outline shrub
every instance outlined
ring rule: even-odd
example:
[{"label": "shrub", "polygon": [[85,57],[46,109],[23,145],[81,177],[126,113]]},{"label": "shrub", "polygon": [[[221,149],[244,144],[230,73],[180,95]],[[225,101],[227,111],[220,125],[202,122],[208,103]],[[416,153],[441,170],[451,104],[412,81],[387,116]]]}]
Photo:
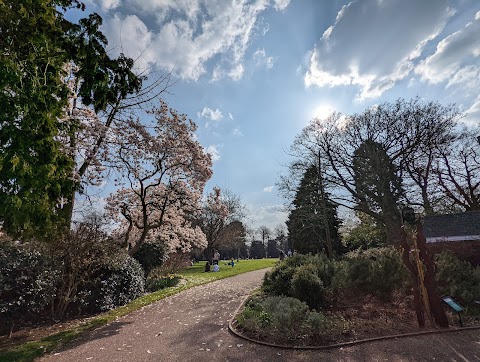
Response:
[{"label": "shrub", "polygon": [[24,246],[9,244],[1,242],[0,247],[0,316],[4,319],[8,318],[12,320],[20,316],[27,317],[40,313],[52,299],[55,291],[55,284],[58,273],[52,266],[51,260],[38,252],[30,249]]},{"label": "shrub", "polygon": [[348,323],[342,318],[338,316],[331,315],[320,312],[312,311],[308,315],[304,322],[303,327],[304,331],[308,334],[315,337],[320,337],[326,335],[334,337],[338,335],[348,333],[349,327]]},{"label": "shrub", "polygon": [[155,270],[147,277],[145,288],[149,292],[154,292],[168,287],[172,287],[178,284],[180,280],[180,276],[173,274],[168,274],[164,275],[159,273],[159,271]]},{"label": "shrub", "polygon": [[272,334],[279,336],[285,340],[306,339],[327,334],[331,335],[343,332],[346,328],[346,324],[339,318],[310,310],[306,304],[295,298],[279,296],[258,296],[250,299],[246,304],[242,312],[238,315],[237,320],[238,324],[246,330],[264,338]]},{"label": "shrub", "polygon": [[436,270],[436,279],[440,295],[450,295],[456,299],[466,307],[475,307],[475,300],[480,300],[480,267],[473,267],[469,262],[459,260],[456,256],[449,252],[444,252],[436,256],[435,260]]},{"label": "shrub", "polygon": [[312,264],[305,264],[296,268],[291,280],[292,296],[306,303],[311,309],[316,309],[325,305],[324,293],[325,293],[324,283],[317,273],[319,268]]},{"label": "shrub", "polygon": [[277,264],[274,268],[266,273],[264,277],[262,288],[266,293],[281,296],[279,295],[288,296],[291,294],[291,280],[295,271],[295,267],[290,265],[286,262],[282,262]]},{"label": "shrub", "polygon": [[103,267],[91,281],[83,286],[81,295],[83,299],[82,303],[88,310],[93,312],[110,310],[118,306],[124,305],[144,294],[145,290],[145,285],[144,272],[139,262],[126,254],[118,258],[117,262],[111,265]]},{"label": "shrub", "polygon": [[[335,298],[338,282],[332,284],[335,280],[340,262],[328,259],[324,254],[314,255],[301,255],[297,254],[279,263],[270,271],[265,275],[262,288],[268,294],[296,297],[308,303],[313,309],[325,304],[325,295],[329,295],[330,298]],[[307,269],[303,270],[307,264]],[[302,268],[302,271],[297,271]]]},{"label": "shrub", "polygon": [[163,244],[158,242],[153,243],[143,243],[139,250],[135,253],[133,257],[139,262],[144,270],[146,279],[148,276],[153,269],[162,265],[164,260],[165,254],[165,249]]},{"label": "shrub", "polygon": [[355,291],[374,295],[385,301],[389,301],[395,291],[403,289],[409,282],[409,275],[403,264],[400,256],[397,250],[392,247],[384,247],[382,248],[374,248],[364,251],[351,252],[347,256],[348,260],[347,269],[346,287],[354,288]]}]

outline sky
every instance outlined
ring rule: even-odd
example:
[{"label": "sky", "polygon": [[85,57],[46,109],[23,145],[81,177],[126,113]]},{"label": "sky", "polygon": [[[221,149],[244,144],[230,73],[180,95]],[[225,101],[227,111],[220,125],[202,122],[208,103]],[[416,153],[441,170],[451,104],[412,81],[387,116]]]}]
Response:
[{"label": "sky", "polygon": [[444,105],[455,103],[466,114],[462,122],[478,126],[480,115],[480,1],[474,0],[236,0],[86,0],[87,11],[99,13],[103,19],[102,29],[109,42],[108,48],[113,57],[123,53],[135,60],[139,71],[149,68],[163,72],[171,72],[175,83],[163,97],[170,106],[187,115],[198,125],[197,138],[213,158],[213,176],[207,185],[207,192],[215,185],[228,189],[240,196],[248,211],[246,223],[252,227],[266,226],[272,228],[286,221],[285,200],[281,198],[275,185],[290,159],[287,152],[295,137],[314,117],[325,117],[333,111],[349,114],[362,111],[370,106],[403,98],[419,97],[427,101],[438,101]]}]

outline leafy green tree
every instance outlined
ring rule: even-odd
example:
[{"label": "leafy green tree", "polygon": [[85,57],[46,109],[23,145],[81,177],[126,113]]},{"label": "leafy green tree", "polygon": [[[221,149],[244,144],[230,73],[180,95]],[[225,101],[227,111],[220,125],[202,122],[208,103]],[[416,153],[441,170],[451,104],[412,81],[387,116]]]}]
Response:
[{"label": "leafy green tree", "polygon": [[64,26],[66,22],[56,6],[73,6],[74,1],[55,1],[41,0],[21,1],[8,0],[0,2],[0,105],[0,207],[0,219],[5,230],[15,236],[45,233],[56,219],[55,207],[60,197],[73,187],[69,178],[72,168],[71,160],[61,150],[61,144],[55,139],[61,126],[58,120],[62,116],[67,97],[67,90],[61,80],[62,68],[69,57],[64,48]]},{"label": "leafy green tree", "polygon": [[[50,238],[50,233],[70,227],[74,193],[79,187],[78,177],[84,170],[75,174],[75,153],[69,150],[76,147],[76,134],[79,125],[74,113],[69,110],[68,98],[72,91],[68,85],[67,64],[74,64],[79,81],[76,94],[81,98],[81,102],[96,112],[110,108],[128,95],[141,89],[142,80],[131,71],[133,61],[122,56],[113,60],[107,55],[105,38],[99,30],[103,19],[95,13],[75,24],[64,18],[65,10],[75,8],[84,9],[84,5],[76,0],[4,0],[0,4],[0,113],[0,220],[8,233],[17,237],[27,238],[32,236]],[[110,113],[112,122],[115,113]]]},{"label": "leafy green tree", "polygon": [[[293,242],[293,246],[295,250],[301,253],[312,253],[327,252],[325,223],[324,218],[321,195],[318,186],[318,168],[315,166],[310,166],[306,171],[299,185],[293,204],[293,208],[286,223],[288,229],[289,239]],[[333,248],[336,253],[341,253],[342,249],[339,237],[338,230],[340,223],[337,214],[337,206],[328,199],[328,194],[325,192],[326,198],[325,203],[327,207],[326,213],[331,235],[333,242]]]}]

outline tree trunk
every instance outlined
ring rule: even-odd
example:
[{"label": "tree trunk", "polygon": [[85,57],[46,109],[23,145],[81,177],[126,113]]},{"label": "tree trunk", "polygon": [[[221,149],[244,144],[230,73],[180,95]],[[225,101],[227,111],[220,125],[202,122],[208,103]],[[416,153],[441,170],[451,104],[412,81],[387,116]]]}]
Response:
[{"label": "tree trunk", "polygon": [[435,270],[432,255],[428,253],[426,246],[426,239],[423,230],[423,225],[418,219],[416,223],[417,231],[417,246],[419,249],[419,256],[425,266],[425,278],[424,282],[427,292],[432,316],[436,324],[447,329],[449,325],[448,319],[439,296],[437,294],[435,288]]},{"label": "tree trunk", "polygon": [[323,212],[322,213],[324,223],[325,233],[325,241],[327,248],[327,255],[329,259],[333,258],[333,249],[329,223],[325,193],[323,181],[322,169],[321,156],[320,152],[318,152],[318,187],[321,198],[322,208]]},{"label": "tree trunk", "polygon": [[410,259],[410,252],[411,248],[408,242],[407,235],[399,217],[390,217],[387,226],[387,232],[390,237],[392,237],[396,245],[400,245],[402,249],[402,260],[407,269],[410,273],[412,280],[414,302],[414,306],[419,327],[424,328],[425,326],[425,317],[422,302],[419,286],[418,274]]}]

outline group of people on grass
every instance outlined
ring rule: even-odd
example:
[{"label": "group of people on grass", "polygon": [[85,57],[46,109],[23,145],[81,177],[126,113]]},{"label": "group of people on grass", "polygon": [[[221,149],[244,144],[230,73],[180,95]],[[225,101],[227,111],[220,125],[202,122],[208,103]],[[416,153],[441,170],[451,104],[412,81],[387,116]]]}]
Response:
[{"label": "group of people on grass", "polygon": [[[220,257],[220,252],[219,254],[218,250],[215,250],[212,259],[212,263],[211,265],[209,261],[206,262],[205,267],[205,272],[211,272],[209,271],[218,272],[220,269],[219,265]],[[233,268],[235,264],[233,256],[228,264],[229,265]]]},{"label": "group of people on grass", "polygon": [[[205,267],[205,272],[211,272],[209,271],[218,272],[220,269],[219,264],[220,258],[220,254],[217,249],[216,251],[215,249],[212,259],[212,264],[208,261],[206,262]],[[285,254],[282,249],[279,254],[279,258],[280,260],[284,260],[285,256]],[[233,256],[228,264],[233,268],[235,264]],[[289,257],[293,255],[292,251],[289,249],[287,253],[288,258]]]}]

